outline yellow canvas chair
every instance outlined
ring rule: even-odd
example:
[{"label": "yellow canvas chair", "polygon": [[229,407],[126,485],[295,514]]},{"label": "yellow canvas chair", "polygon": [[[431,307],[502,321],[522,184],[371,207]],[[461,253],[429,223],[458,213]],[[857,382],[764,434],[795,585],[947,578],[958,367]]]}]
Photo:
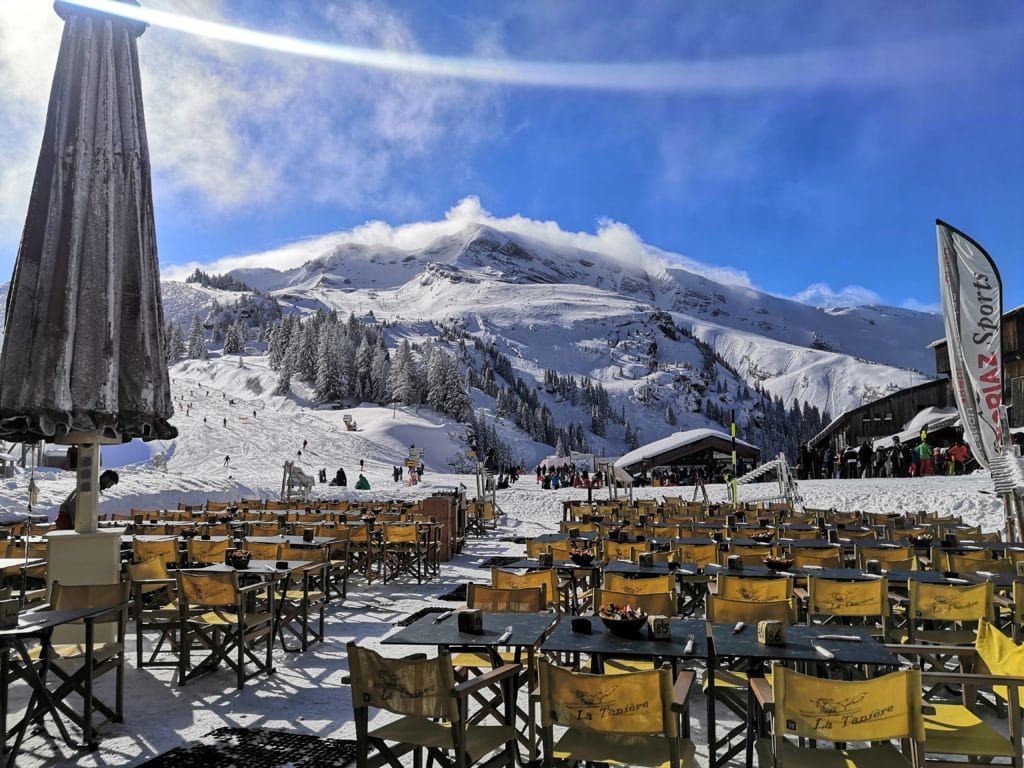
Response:
[{"label": "yellow canvas chair", "polygon": [[632,561],[634,550],[646,551],[646,542],[637,543],[623,542],[619,542],[608,540],[603,541],[603,556],[605,560],[610,561],[615,560]]},{"label": "yellow canvas chair", "polygon": [[472,583],[467,583],[467,606],[472,609],[500,612],[538,612],[546,610],[547,602],[547,590],[544,584],[532,587],[514,588],[503,589]]},{"label": "yellow canvas chair", "polygon": [[[541,658],[539,662],[539,687],[544,766],[588,763],[676,768],[693,762],[694,746],[686,736],[687,699],[694,673],[685,670],[674,682],[669,668],[618,675],[591,675],[560,668]],[[565,730],[555,739],[555,727]]]},{"label": "yellow canvas chair", "polygon": [[[443,766],[472,766],[489,757],[488,765],[500,764],[514,768],[516,758],[515,706],[507,701],[520,668],[517,664],[504,665],[481,676],[456,684],[452,662],[445,651],[433,659],[388,659],[351,641],[347,646],[357,742],[357,764],[360,768],[383,765],[399,766],[402,755],[412,752],[416,766],[422,766],[424,755]],[[493,724],[470,723],[477,713],[470,711],[470,698],[496,689],[501,709],[502,719]],[[399,717],[371,730],[369,726],[371,708],[394,713]],[[497,710],[491,709],[492,719]]]},{"label": "yellow canvas chair", "polygon": [[797,614],[797,606],[795,598],[773,601],[751,601],[725,598],[715,595],[708,595],[706,606],[707,620],[712,623],[733,624],[740,621],[753,625],[762,620],[779,620],[791,625],[795,622]]},{"label": "yellow canvas chair", "polygon": [[885,637],[891,613],[888,596],[888,583],[885,578],[856,581],[842,581],[811,576],[808,580],[807,625],[817,623],[814,619],[820,619],[820,623],[830,623],[835,619],[844,624],[853,619],[858,619],[874,633]]},{"label": "yellow canvas chair", "polygon": [[535,539],[526,539],[526,554],[527,558],[535,559],[542,554],[546,554],[549,550],[549,544],[548,542]]},{"label": "yellow canvas chair", "polygon": [[553,569],[547,569],[520,574],[492,567],[491,572],[491,587],[505,589],[515,589],[537,587],[541,586],[545,587],[548,600],[548,606],[553,607],[560,612],[563,607],[557,596],[565,592],[560,586],[557,572]]},{"label": "yellow canvas chair", "polygon": [[960,562],[971,560],[983,563],[991,562],[993,558],[988,550],[965,550],[958,552],[945,553],[941,548],[932,546],[931,551],[931,558],[933,565],[933,569],[949,571],[954,569],[950,567],[951,559],[954,557],[958,558]]},{"label": "yellow canvas chair", "polygon": [[[873,768],[920,765],[920,743],[926,738],[922,714],[921,673],[916,670],[903,670],[867,680],[845,681],[812,677],[775,664],[770,683],[756,683],[754,690],[761,704],[772,702],[770,737],[758,739],[757,748],[759,766],[813,766],[817,768]],[[904,754],[893,742],[910,745]],[[822,741],[842,748],[823,749]],[[861,748],[849,748],[850,744],[869,744]]]},{"label": "yellow canvas chair", "polygon": [[[922,746],[925,765],[963,766],[1008,764],[1018,768],[1024,763],[1021,752],[1021,687],[1024,683],[1024,654],[1021,649],[986,620],[980,620],[975,647],[939,647],[965,659],[972,656],[976,663],[974,672],[967,674],[942,670],[920,673],[924,685],[943,686],[960,686],[964,703],[928,702],[924,709],[923,719],[926,737]],[[1007,704],[1005,734],[996,718],[978,716],[976,695],[979,689],[990,690]],[[929,656],[933,653],[932,646],[908,647],[892,647],[893,651],[904,656]],[[995,762],[1002,757],[1005,762]]]},{"label": "yellow canvas chair", "polygon": [[846,539],[853,541],[870,540],[875,540],[878,538],[875,529],[861,531],[844,529],[838,531],[839,538]]},{"label": "yellow canvas chair", "polygon": [[793,596],[793,579],[786,577],[771,578],[747,577],[731,574],[719,573],[715,583],[717,596],[722,598],[752,602],[772,602],[788,600]]},{"label": "yellow canvas chair", "polygon": [[276,522],[251,522],[246,524],[246,535],[252,537],[260,537],[277,536],[281,534],[281,530],[280,525]]},{"label": "yellow canvas chair", "polygon": [[817,540],[820,536],[818,529],[798,529],[790,530],[783,526],[780,536],[798,541],[803,540]]},{"label": "yellow canvas chair", "polygon": [[712,564],[717,563],[718,549],[717,543],[711,543],[709,544],[685,544],[681,545],[676,549],[677,555],[675,559],[679,562],[689,563],[702,568]]},{"label": "yellow canvas chair", "polygon": [[[769,602],[736,600],[709,594],[706,603],[706,617],[710,623],[734,625],[741,621],[753,628],[761,620],[777,620],[791,626],[797,619],[797,604],[795,598]],[[720,663],[718,667],[710,668],[704,680],[703,689],[706,696],[710,696],[719,701],[740,718],[740,723],[732,728],[721,741],[726,743],[746,731],[747,723],[748,682],[747,665],[740,659],[736,666],[731,668]]]},{"label": "yellow canvas chair", "polygon": [[822,568],[836,569],[845,567],[842,550],[839,546],[830,549],[792,548],[792,555],[794,562],[794,567],[801,568],[808,566]]},{"label": "yellow canvas chair", "polygon": [[415,577],[418,585],[427,577],[429,545],[425,529],[416,523],[389,523],[383,523],[382,533],[381,571],[384,583],[400,575],[405,574]]},{"label": "yellow canvas chair", "polygon": [[719,550],[717,554],[719,565],[726,566],[730,556],[736,556],[740,557],[744,566],[762,566],[764,559],[769,557],[774,556],[774,547],[768,547],[730,546],[728,551]]},{"label": "yellow canvas chair", "polygon": [[289,586],[281,596],[279,623],[282,629],[286,630],[301,642],[300,651],[307,651],[311,642],[322,642],[324,638],[325,607],[328,601],[329,564],[327,548],[296,548],[281,546],[279,554],[281,560],[292,562],[307,562],[308,564],[292,570],[289,580]]},{"label": "yellow canvas chair", "polygon": [[203,565],[224,564],[229,544],[227,540],[216,541],[210,540],[205,540],[195,537],[188,540],[187,561],[191,564]]},{"label": "yellow canvas chair", "polygon": [[252,554],[252,558],[256,560],[273,560],[275,561],[279,559],[279,552],[282,545],[277,542],[273,542],[253,541],[246,538],[243,542],[244,549]]},{"label": "yellow canvas chair", "polygon": [[[76,725],[82,729],[82,744],[95,749],[94,733],[95,727],[94,716],[97,712],[109,722],[119,723],[123,721],[124,701],[125,638],[129,600],[129,586],[127,582],[113,584],[65,586],[56,580],[51,587],[50,606],[57,611],[87,608],[106,609],[103,613],[92,620],[92,624],[116,624],[113,640],[94,642],[90,653],[87,643],[58,643],[51,646],[50,669],[60,683],[50,691],[58,708]],[[115,672],[113,707],[97,698],[96,679],[109,672]],[[82,710],[78,711],[73,705],[80,696]],[[85,629],[86,637],[94,630],[87,622]],[[38,657],[39,649],[35,648],[31,654]]]},{"label": "yellow canvas chair", "polygon": [[663,550],[648,552],[641,552],[634,550],[633,555],[634,557],[633,562],[639,562],[639,559],[642,554],[649,554],[653,563],[681,562],[681,558],[678,554],[678,550]]},{"label": "yellow canvas chair", "polygon": [[[908,582],[909,597],[905,630],[898,635],[902,641],[912,643],[928,643],[954,645],[970,645],[975,641],[975,632],[968,625],[977,623],[983,619],[992,620],[994,615],[994,592],[992,582],[986,581],[979,584],[965,586],[927,583],[913,579]],[[916,626],[923,620],[947,625],[938,629],[920,629]]]},{"label": "yellow canvas chair", "polygon": [[857,567],[864,568],[867,561],[872,560],[878,560],[884,569],[892,571],[911,570],[916,570],[916,566],[909,569],[902,567],[909,561],[916,562],[913,548],[903,547],[893,547],[862,545],[858,544],[855,548]]},{"label": "yellow canvas chair", "polygon": [[1022,628],[1024,628],[1024,584],[1016,579],[1013,584],[1012,591],[1013,606],[1012,613],[1012,635],[1015,642],[1021,642]]},{"label": "yellow canvas chair", "polygon": [[673,576],[669,575],[641,578],[629,578],[621,574],[609,573],[604,575],[602,585],[605,590],[630,594],[660,594],[673,593],[675,589],[675,580]]},{"label": "yellow canvas chair", "polygon": [[[237,571],[180,571],[177,575],[181,630],[179,642],[179,685],[184,685],[196,676],[216,670],[221,662],[235,672],[237,688],[242,689],[246,680],[261,672],[270,673],[274,672],[272,651],[275,609],[274,590],[268,590],[263,582],[240,587]],[[190,656],[194,642],[208,650],[208,656],[198,664],[192,664]],[[248,610],[248,598],[251,593],[266,594],[268,600],[257,602],[257,610]],[[247,668],[250,664],[255,668],[251,672]],[[263,658],[257,654],[263,648]]]},{"label": "yellow canvas chair", "polygon": [[[131,591],[131,611],[135,626],[137,667],[177,667],[177,637],[180,633],[180,613],[176,598],[176,580],[168,571],[163,558],[156,556],[144,562],[126,565]],[[156,645],[148,657],[144,656],[143,645],[144,635],[148,632],[159,632]],[[170,647],[170,651],[176,655],[172,660],[157,660],[166,642]]]},{"label": "yellow canvas chair", "polygon": [[160,559],[166,567],[177,567],[179,563],[179,550],[177,537],[169,537],[164,539],[148,540],[141,540],[137,537],[133,537],[132,545],[133,549],[133,559],[135,563],[142,563],[156,557]]},{"label": "yellow canvas chair", "polygon": [[946,564],[946,570],[963,574],[975,574],[984,572],[996,574],[1010,575],[1016,573],[1014,563],[1006,559],[994,559],[990,558],[980,559],[953,554],[948,554]]},{"label": "yellow canvas chair", "polygon": [[574,543],[567,540],[562,540],[549,543],[549,550],[554,560],[559,561],[566,561],[571,559],[569,553],[570,549],[575,547]]}]

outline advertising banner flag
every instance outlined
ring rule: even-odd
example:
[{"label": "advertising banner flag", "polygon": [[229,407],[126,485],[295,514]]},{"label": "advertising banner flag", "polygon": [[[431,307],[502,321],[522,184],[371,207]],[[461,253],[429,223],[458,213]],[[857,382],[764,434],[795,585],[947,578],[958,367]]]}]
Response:
[{"label": "advertising banner flag", "polygon": [[964,430],[964,437],[978,461],[986,469],[1002,454],[1004,437],[1000,411],[1003,394],[1003,369],[1001,331],[1002,307],[1002,283],[994,262],[979,244],[963,233],[938,219],[936,223],[941,295],[953,390]]}]

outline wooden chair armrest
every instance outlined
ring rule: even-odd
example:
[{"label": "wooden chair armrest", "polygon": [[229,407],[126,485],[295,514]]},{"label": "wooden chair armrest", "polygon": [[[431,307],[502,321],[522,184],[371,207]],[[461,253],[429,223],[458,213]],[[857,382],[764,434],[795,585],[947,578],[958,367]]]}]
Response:
[{"label": "wooden chair armrest", "polygon": [[1001,607],[1008,608],[1012,608],[1014,604],[1012,600],[1004,596],[999,594],[995,594],[993,598],[994,603],[998,604]]},{"label": "wooden chair armrest", "polygon": [[239,587],[237,591],[241,594],[245,594],[251,592],[263,591],[269,588],[270,584],[261,581],[248,585]]},{"label": "wooden chair armrest", "polygon": [[169,578],[165,579],[135,579],[131,581],[132,586],[161,585],[174,585],[178,582],[173,578]]},{"label": "wooden chair armrest", "polygon": [[81,620],[85,623],[89,623],[104,622],[116,617],[119,618],[125,613],[132,603],[128,601],[110,607],[95,615],[85,617]]},{"label": "wooden chair armrest", "polygon": [[774,697],[772,685],[764,677],[754,677],[749,679],[749,684],[754,696],[758,703],[763,709],[770,707],[774,704]]},{"label": "wooden chair armrest", "polygon": [[518,675],[522,668],[522,664],[506,664],[473,678],[463,683],[457,684],[454,689],[454,693],[461,698],[504,679]]},{"label": "wooden chair armrest", "polygon": [[1024,685],[1024,676],[1013,676],[970,673],[948,672],[921,672],[923,683],[949,683],[991,686],[997,685],[1016,686]]},{"label": "wooden chair armrest", "polygon": [[676,678],[673,687],[673,699],[672,706],[674,711],[680,711],[686,707],[691,690],[695,681],[696,676],[694,670],[681,670]]}]

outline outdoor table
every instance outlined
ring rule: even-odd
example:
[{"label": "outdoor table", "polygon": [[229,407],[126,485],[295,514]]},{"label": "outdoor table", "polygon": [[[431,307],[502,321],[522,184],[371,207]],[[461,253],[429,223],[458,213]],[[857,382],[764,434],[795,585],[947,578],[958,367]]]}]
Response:
[{"label": "outdoor table", "polygon": [[[486,651],[493,668],[504,664],[498,652],[499,647],[507,646],[516,648],[516,661],[519,662],[522,651],[526,651],[527,657],[522,674],[513,681],[516,689],[525,682],[532,687],[535,682],[535,654],[538,646],[552,625],[559,621],[558,614],[547,613],[483,612],[483,630],[480,634],[459,632],[457,615],[453,614],[441,621],[436,621],[440,614],[428,614],[381,641],[386,645],[435,646],[440,652],[455,649],[480,650]],[[517,741],[527,749],[531,759],[536,753],[537,745],[529,732],[516,732]],[[517,711],[523,718],[524,723],[530,723],[530,713],[522,710],[517,703]],[[513,631],[505,641],[500,639],[509,627]],[[521,756],[517,754],[517,763],[522,764]]]},{"label": "outdoor table", "polygon": [[[458,648],[476,648],[485,650],[492,656],[492,660],[499,664],[496,650],[500,645],[527,649],[531,663],[534,650],[552,624],[558,621],[558,615],[548,613],[483,612],[483,630],[480,634],[459,632],[457,616],[453,614],[443,621],[436,621],[438,614],[428,614],[383,640],[383,644],[402,645],[422,645],[435,646],[440,649]],[[510,625],[513,631],[508,640],[498,640]]]},{"label": "outdoor table", "polygon": [[[109,607],[56,611],[51,609],[19,613],[17,628],[0,629],[0,749],[0,765],[14,766],[28,725],[50,713],[64,742],[72,747],[76,747],[59,712],[59,703],[47,688],[46,683],[51,657],[50,648],[54,629],[61,625],[84,620],[86,629],[85,634],[86,653],[91,656],[94,639],[93,619],[109,612]],[[10,687],[12,683],[12,665],[16,670],[19,678],[27,681],[32,691],[24,716],[11,729],[7,726]],[[41,645],[38,662],[30,657],[26,643],[30,639],[37,639]],[[13,734],[15,741],[8,750],[7,743]]]},{"label": "outdoor table", "polygon": [[18,587],[20,598],[20,605],[24,605],[26,591],[27,589],[27,571],[31,568],[41,566],[45,566],[48,561],[44,558],[7,557],[9,558],[0,558],[0,586],[2,586],[8,575],[14,575],[14,570],[17,569],[20,577]]},{"label": "outdoor table", "polygon": [[[282,649],[287,652],[296,652],[301,649],[289,647],[285,640],[283,627],[281,621],[281,614],[284,604],[284,597],[290,586],[293,571],[319,564],[312,561],[289,561],[251,560],[247,568],[238,568],[225,564],[216,564],[194,569],[185,569],[195,571],[238,572],[240,582],[247,581],[251,584],[254,579],[264,580],[271,583],[281,582],[279,591],[282,597],[277,603],[274,613],[275,634],[280,638]],[[277,567],[278,562],[286,564],[285,567]]]},{"label": "outdoor table", "polygon": [[[673,677],[677,674],[680,662],[690,659],[707,659],[708,653],[706,622],[698,619],[671,619],[671,638],[664,640],[649,640],[645,627],[637,638],[618,636],[607,629],[598,616],[590,616],[591,634],[572,631],[572,619],[561,621],[542,643],[540,650],[547,653],[589,654],[591,661],[591,672],[602,673],[605,658],[659,659],[668,661],[673,666]],[[686,646],[692,638],[693,643],[688,651]]]},{"label": "outdoor table", "polygon": [[279,535],[275,536],[253,536],[244,538],[246,542],[275,544],[280,544],[295,548],[323,548],[338,540],[333,537],[325,536],[315,536],[312,541],[305,540],[302,535]]},{"label": "outdoor table", "polygon": [[[786,643],[782,645],[766,645],[758,642],[756,625],[746,624],[737,632],[733,624],[716,624],[711,626],[711,645],[707,667],[707,706],[709,755],[712,768],[724,763],[745,748],[747,766],[752,764],[753,745],[757,736],[757,727],[750,686],[747,692],[746,720],[719,740],[715,737],[715,677],[719,658],[733,658],[746,659],[752,663],[748,679],[762,676],[763,666],[768,661],[819,663],[843,665],[899,666],[899,660],[864,628],[844,626],[786,626]],[[729,739],[745,730],[745,740],[719,756],[716,750],[727,745]],[[822,635],[850,635],[859,637],[861,641],[830,640],[821,638]],[[832,654],[832,658],[821,655],[815,645]]]},{"label": "outdoor table", "polygon": [[710,537],[679,537],[677,538],[656,538],[655,541],[659,543],[667,543],[671,545],[682,546],[686,545],[693,546],[704,546],[719,543]]}]

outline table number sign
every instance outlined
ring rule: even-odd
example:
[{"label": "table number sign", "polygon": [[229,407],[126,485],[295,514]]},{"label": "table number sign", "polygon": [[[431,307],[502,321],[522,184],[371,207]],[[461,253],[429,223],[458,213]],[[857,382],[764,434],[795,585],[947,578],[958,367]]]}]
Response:
[{"label": "table number sign", "polygon": [[667,616],[661,615],[653,615],[648,617],[648,626],[651,639],[656,640],[667,640],[671,638],[671,625],[670,620]]},{"label": "table number sign", "polygon": [[757,629],[757,634],[758,642],[765,645],[784,645],[786,641],[785,636],[785,623],[775,620],[766,620],[758,622]]}]

